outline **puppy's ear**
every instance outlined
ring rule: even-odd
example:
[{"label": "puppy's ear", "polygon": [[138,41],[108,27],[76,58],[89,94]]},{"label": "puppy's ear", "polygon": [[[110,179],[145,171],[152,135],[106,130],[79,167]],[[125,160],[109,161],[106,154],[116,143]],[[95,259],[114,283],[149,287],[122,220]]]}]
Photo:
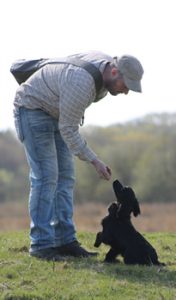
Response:
[{"label": "puppy's ear", "polygon": [[137,199],[135,197],[135,201],[133,211],[133,215],[136,217],[141,213],[139,203]]},{"label": "puppy's ear", "polygon": [[114,192],[116,196],[116,197],[118,201],[119,195],[121,192],[123,188],[123,185],[117,180],[116,179],[113,183],[113,186]]}]

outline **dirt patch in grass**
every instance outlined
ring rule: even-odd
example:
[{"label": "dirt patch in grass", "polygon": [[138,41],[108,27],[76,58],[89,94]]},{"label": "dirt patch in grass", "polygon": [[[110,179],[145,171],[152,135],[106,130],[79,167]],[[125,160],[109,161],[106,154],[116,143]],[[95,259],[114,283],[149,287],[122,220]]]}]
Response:
[{"label": "dirt patch in grass", "polygon": [[[152,204],[141,204],[141,215],[137,218],[132,217],[132,221],[138,231],[149,232],[176,232],[176,224],[175,217],[176,207],[176,203],[166,204],[158,204],[154,203]],[[0,204],[0,231],[7,231],[24,229],[28,229],[30,222],[28,214],[28,207],[27,203],[18,203],[6,203]],[[107,206],[101,204],[88,203],[81,205],[76,205],[75,207],[74,220],[78,231],[85,231],[96,232],[101,229],[101,220],[107,213]]]},{"label": "dirt patch in grass", "polygon": [[[140,204],[141,210],[141,215],[136,218],[132,216],[132,221],[134,225],[139,231],[148,232],[176,232],[176,218],[175,214],[176,210],[176,203],[166,204],[158,204],[155,203],[151,204]],[[101,220],[107,213],[107,206],[95,204],[84,204],[84,205],[76,207],[75,214],[75,220],[77,225],[79,229],[84,230],[89,230],[95,232],[101,228],[100,224]]]}]

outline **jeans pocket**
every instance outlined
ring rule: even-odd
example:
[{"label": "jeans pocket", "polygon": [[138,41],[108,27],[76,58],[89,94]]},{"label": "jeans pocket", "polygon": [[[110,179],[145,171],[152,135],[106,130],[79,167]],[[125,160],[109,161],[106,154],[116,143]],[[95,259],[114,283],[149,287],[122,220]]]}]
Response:
[{"label": "jeans pocket", "polygon": [[15,127],[18,139],[22,142],[23,142],[24,138],[22,127],[21,120],[20,112],[20,108],[19,108],[15,110],[14,113],[14,119]]}]

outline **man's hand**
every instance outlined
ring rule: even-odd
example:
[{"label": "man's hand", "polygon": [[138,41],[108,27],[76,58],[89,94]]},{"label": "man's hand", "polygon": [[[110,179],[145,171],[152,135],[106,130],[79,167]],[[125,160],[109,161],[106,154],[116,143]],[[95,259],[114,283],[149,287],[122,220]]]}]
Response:
[{"label": "man's hand", "polygon": [[96,159],[91,162],[95,168],[101,179],[102,178],[106,180],[110,180],[111,178],[111,169],[102,162],[101,160]]}]

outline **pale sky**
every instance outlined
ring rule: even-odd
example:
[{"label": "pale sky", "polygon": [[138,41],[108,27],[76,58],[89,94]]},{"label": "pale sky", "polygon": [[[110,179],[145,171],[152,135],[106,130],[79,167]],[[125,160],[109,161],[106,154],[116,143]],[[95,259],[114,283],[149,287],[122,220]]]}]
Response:
[{"label": "pale sky", "polygon": [[85,51],[98,50],[113,56],[119,56],[125,54],[135,55],[141,62],[145,71],[142,82],[143,94],[131,92],[127,95],[113,96],[109,95],[97,104],[93,104],[87,110],[85,116],[85,124],[100,125],[105,126],[110,124],[122,122],[143,116],[149,113],[176,112],[176,91],[175,87],[176,53],[175,33],[176,29],[175,0],[106,0],[0,0],[0,129],[14,128],[13,121],[13,100],[17,85],[9,70],[11,64],[14,60],[24,58],[59,57]]}]

